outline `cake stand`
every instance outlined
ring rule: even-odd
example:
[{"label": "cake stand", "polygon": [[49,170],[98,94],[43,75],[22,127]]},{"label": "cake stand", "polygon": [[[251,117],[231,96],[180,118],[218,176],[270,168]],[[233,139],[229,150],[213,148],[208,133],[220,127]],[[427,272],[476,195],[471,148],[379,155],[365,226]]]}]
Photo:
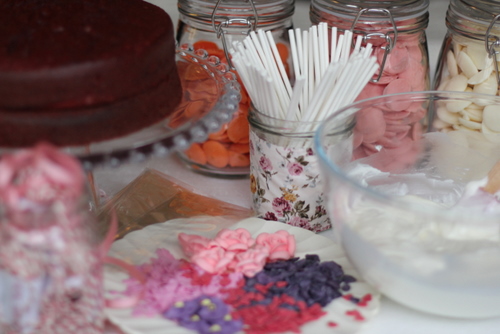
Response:
[{"label": "cake stand", "polygon": [[[217,131],[222,125],[230,120],[237,109],[240,99],[240,87],[235,76],[226,64],[220,62],[219,58],[210,55],[204,50],[196,50],[190,45],[186,44],[178,47],[176,51],[176,59],[183,86],[183,95],[181,103],[174,114],[155,124],[121,137],[80,146],[64,147],[62,149],[78,158],[87,172],[99,168],[117,167],[123,164],[140,162],[150,157],[164,157],[173,152],[185,150],[193,143],[205,141],[210,133]],[[199,91],[201,97],[205,96],[207,103],[201,103],[198,110],[189,109],[189,116],[182,107],[190,95],[186,88],[182,72],[187,69],[202,77],[205,82],[205,87],[210,87],[210,95]],[[13,148],[0,148],[0,154],[15,150]]]}]

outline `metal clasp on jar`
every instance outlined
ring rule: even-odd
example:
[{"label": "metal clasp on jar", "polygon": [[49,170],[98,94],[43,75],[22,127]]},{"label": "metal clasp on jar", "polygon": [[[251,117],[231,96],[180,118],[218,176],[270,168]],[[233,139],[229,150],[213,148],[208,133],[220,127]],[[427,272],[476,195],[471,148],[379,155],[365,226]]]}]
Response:
[{"label": "metal clasp on jar", "polygon": [[229,48],[227,40],[225,35],[227,31],[226,29],[232,25],[238,24],[241,25],[246,25],[248,29],[242,31],[242,35],[248,35],[252,31],[254,31],[258,23],[258,15],[257,10],[255,4],[253,0],[247,0],[249,3],[254,15],[247,18],[227,18],[226,16],[226,20],[216,25],[216,17],[220,4],[223,0],[217,0],[216,4],[212,13],[212,26],[216,34],[217,38],[221,39],[224,51],[224,54],[228,62],[229,67],[234,70],[235,69],[231,61],[229,52]]},{"label": "metal clasp on jar", "polygon": [[500,14],[494,17],[491,22],[488,28],[487,29],[485,39],[485,47],[489,57],[494,57],[494,63],[497,79],[497,83],[500,84],[500,77],[498,63],[497,54],[499,53],[495,48],[500,46],[500,39],[498,36],[494,35],[491,34],[491,30],[492,30],[495,24],[500,18]]},{"label": "metal clasp on jar", "polygon": [[391,12],[387,9],[367,8],[363,8],[358,11],[358,13],[353,22],[350,30],[353,32],[356,25],[361,16],[362,15],[369,12],[380,13],[387,15],[392,25],[393,29],[392,33],[393,37],[389,35],[392,32],[382,33],[369,33],[361,32],[364,34],[363,41],[365,44],[367,40],[374,38],[384,38],[387,44],[383,47],[384,53],[382,61],[380,65],[380,69],[379,73],[375,79],[371,79],[371,82],[377,82],[381,79],[387,58],[388,55],[391,51],[396,43],[398,35],[397,27]]}]

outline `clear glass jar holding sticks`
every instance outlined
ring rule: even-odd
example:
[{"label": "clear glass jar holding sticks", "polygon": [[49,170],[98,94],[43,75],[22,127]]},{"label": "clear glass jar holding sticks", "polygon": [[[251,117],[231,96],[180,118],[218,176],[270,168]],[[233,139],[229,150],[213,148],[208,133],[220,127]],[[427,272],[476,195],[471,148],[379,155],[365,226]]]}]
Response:
[{"label": "clear glass jar holding sticks", "polygon": [[[179,18],[177,33],[178,45],[191,44],[195,50],[200,49],[206,50],[211,57],[217,57],[219,61],[233,67],[230,60],[229,51],[232,47],[234,42],[243,40],[251,32],[259,29],[271,31],[286,67],[289,56],[288,28],[292,28],[292,18],[295,7],[295,0],[178,0]],[[224,124],[218,132],[210,134],[208,140],[202,143],[195,143],[187,150],[179,154],[181,158],[191,169],[206,174],[220,176],[248,176],[250,162],[249,158],[248,123],[247,119],[250,100],[243,88],[239,110],[230,122]]]},{"label": "clear glass jar holding sticks", "polygon": [[249,112],[250,134],[250,177],[253,208],[258,216],[267,220],[277,221],[310,230],[317,233],[332,228],[330,217],[326,214],[324,192],[322,176],[319,169],[318,160],[313,148],[313,140],[315,131],[319,126],[321,121],[306,122],[302,121],[291,121],[275,118],[263,113],[251,106]]},{"label": "clear glass jar holding sticks", "polygon": [[[380,66],[378,72],[366,86],[356,100],[396,93],[428,90],[430,86],[427,41],[425,30],[428,24],[429,16],[428,10],[429,0],[402,0],[388,1],[340,0],[336,1],[324,0],[311,0],[310,17],[312,23],[327,22],[331,32],[342,33],[347,30],[353,31],[354,36],[362,35],[364,44],[371,43],[374,48],[374,53]],[[415,112],[407,109],[409,104],[391,105],[395,117],[395,123],[404,118],[396,115],[404,115]],[[405,136],[405,131],[402,123],[400,132],[395,126],[383,138]],[[362,146],[366,146],[366,151],[371,151],[376,145],[385,145],[364,137]],[[418,114],[423,123],[427,123],[427,113]]]},{"label": "clear glass jar holding sticks", "polygon": [[[498,68],[500,59],[498,55],[500,44],[500,2],[490,0],[480,0],[472,2],[461,0],[451,0],[448,9],[446,17],[447,32],[443,42],[436,70],[434,86],[436,90],[458,91],[494,95],[499,95],[498,89],[500,80]],[[448,103],[440,107],[434,112],[432,125],[436,130],[447,131],[463,130],[476,132],[479,137],[485,137],[496,143],[500,143],[500,107],[488,104],[488,100],[476,99],[469,101],[463,101],[459,103]]]}]

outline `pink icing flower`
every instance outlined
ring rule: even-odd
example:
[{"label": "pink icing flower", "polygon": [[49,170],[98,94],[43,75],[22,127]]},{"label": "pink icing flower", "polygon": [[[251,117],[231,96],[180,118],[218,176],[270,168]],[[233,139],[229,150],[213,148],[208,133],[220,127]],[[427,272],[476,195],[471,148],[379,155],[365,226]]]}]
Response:
[{"label": "pink icing flower", "polygon": [[295,240],[293,236],[286,231],[281,230],[271,234],[267,233],[262,233],[258,235],[256,240],[256,244],[263,246],[267,248],[269,253],[269,260],[285,260],[289,259],[294,256],[296,245]]},{"label": "pink icing flower", "polygon": [[217,246],[212,240],[205,237],[192,234],[180,233],[178,236],[178,240],[181,247],[185,254],[190,257],[199,252],[205,250],[206,250]]},{"label": "pink icing flower", "polygon": [[275,212],[279,215],[284,216],[282,215],[286,212],[289,212],[291,209],[290,203],[282,197],[278,197],[280,198],[275,198],[272,203],[272,206]]},{"label": "pink icing flower", "polygon": [[256,274],[263,269],[269,255],[269,251],[267,247],[256,245],[255,247],[243,252],[237,254],[234,259],[230,266],[235,272],[240,272],[248,277],[252,277]]},{"label": "pink icing flower", "polygon": [[273,169],[273,167],[271,161],[267,157],[263,156],[259,159],[259,161],[260,167],[265,171],[269,171]]},{"label": "pink icing flower", "polygon": [[29,203],[41,205],[47,205],[59,200],[66,203],[76,200],[82,195],[84,188],[84,175],[80,163],[73,157],[60,151],[54,146],[43,143],[31,149],[22,150],[12,154],[5,154],[0,161],[0,200],[11,208],[23,210],[23,204]]},{"label": "pink icing flower", "polygon": [[300,175],[303,171],[303,167],[298,163],[289,163],[287,166],[288,172],[292,175],[296,176]]},{"label": "pink icing flower", "polygon": [[213,241],[223,248],[230,251],[244,251],[248,249],[254,245],[255,241],[247,230],[243,228],[239,228],[235,230],[227,229],[221,230],[217,235]]},{"label": "pink icing flower", "polygon": [[191,261],[207,272],[214,274],[220,274],[226,272],[229,264],[233,261],[236,253],[227,251],[220,247],[215,247],[203,250],[196,253],[191,257]]}]

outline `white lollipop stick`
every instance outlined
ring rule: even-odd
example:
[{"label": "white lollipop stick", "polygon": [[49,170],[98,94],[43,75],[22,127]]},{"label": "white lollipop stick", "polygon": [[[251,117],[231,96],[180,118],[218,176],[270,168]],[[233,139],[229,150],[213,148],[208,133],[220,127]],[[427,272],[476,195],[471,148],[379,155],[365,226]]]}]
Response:
[{"label": "white lollipop stick", "polygon": [[303,121],[310,121],[314,120],[319,112],[324,106],[324,104],[328,97],[330,93],[334,88],[336,84],[337,77],[341,71],[341,67],[340,63],[336,62],[337,63],[330,63],[330,65],[327,69],[320,84],[319,88],[311,99],[307,113],[303,117]]},{"label": "white lollipop stick", "polygon": [[352,40],[353,35],[351,31],[348,30],[344,32],[344,43],[342,47],[342,52],[340,58],[342,60],[347,61],[347,60],[349,57],[351,52],[351,48]]},{"label": "white lollipop stick", "polygon": [[330,62],[333,62],[334,58],[335,53],[336,55],[337,43],[337,33],[338,35],[337,27],[333,27],[331,30],[331,36],[330,49],[331,47],[330,54]]},{"label": "white lollipop stick", "polygon": [[328,65],[329,61],[328,38],[328,26],[325,22],[321,22],[318,27],[319,39],[320,55],[321,71],[322,75],[326,72]]},{"label": "white lollipop stick", "polygon": [[299,111],[298,107],[300,99],[302,93],[302,89],[305,83],[305,78],[301,76],[298,76],[295,82],[295,83],[291,100],[286,116],[286,120],[291,120],[296,121],[300,120]]},{"label": "white lollipop stick", "polygon": [[312,85],[311,80],[311,75],[309,69],[309,59],[308,54],[309,56],[308,48],[309,44],[308,37],[308,31],[306,30],[302,32],[302,42],[303,46],[302,50],[303,60],[303,69],[301,73],[305,77],[306,82],[303,88],[303,100],[304,104],[302,110],[307,110],[309,102],[309,90],[308,86]]},{"label": "white lollipop stick", "polygon": [[361,48],[361,45],[363,38],[361,35],[358,35],[356,39],[356,41],[354,49],[354,53],[359,53]]},{"label": "white lollipop stick", "polygon": [[[279,102],[280,108],[283,112],[286,110],[290,100],[290,96],[280,75],[276,59],[274,59],[271,47],[264,31],[259,29],[258,35],[262,48],[266,58],[266,62],[268,65],[268,71],[271,75],[272,83],[276,93]],[[291,93],[291,86],[290,88],[290,95]]]},{"label": "white lollipop stick", "polygon": [[293,29],[291,29],[287,32],[289,33],[290,46],[292,58],[292,62],[294,70],[295,78],[298,78],[301,74],[300,68],[298,55],[297,44],[295,38],[295,34]]},{"label": "white lollipop stick", "polygon": [[286,72],[285,68],[278,50],[274,39],[270,31],[267,31],[266,34],[270,46],[276,62],[282,79],[285,85],[285,87],[288,93],[288,96],[291,97],[293,93],[289,78],[287,73]]},{"label": "white lollipop stick", "polygon": [[308,51],[308,72],[309,76],[308,91],[308,101],[313,96],[315,88],[316,88],[315,78],[314,67],[314,53],[312,37],[309,33],[308,38],[308,49],[305,51]]},{"label": "white lollipop stick", "polygon": [[303,75],[305,71],[304,68],[304,53],[303,48],[304,50],[302,39],[302,32],[298,27],[295,31],[296,40],[297,44],[297,48],[299,63],[300,71],[301,75]]},{"label": "white lollipop stick", "polygon": [[314,25],[310,27],[310,36],[312,44],[312,56],[314,76],[314,85],[313,89],[316,89],[318,84],[321,79],[321,70],[320,55],[318,37],[318,27]]},{"label": "white lollipop stick", "polygon": [[339,62],[340,58],[344,43],[344,35],[340,35],[338,38],[337,45],[335,49],[335,55],[334,53],[333,58],[332,62]]}]

